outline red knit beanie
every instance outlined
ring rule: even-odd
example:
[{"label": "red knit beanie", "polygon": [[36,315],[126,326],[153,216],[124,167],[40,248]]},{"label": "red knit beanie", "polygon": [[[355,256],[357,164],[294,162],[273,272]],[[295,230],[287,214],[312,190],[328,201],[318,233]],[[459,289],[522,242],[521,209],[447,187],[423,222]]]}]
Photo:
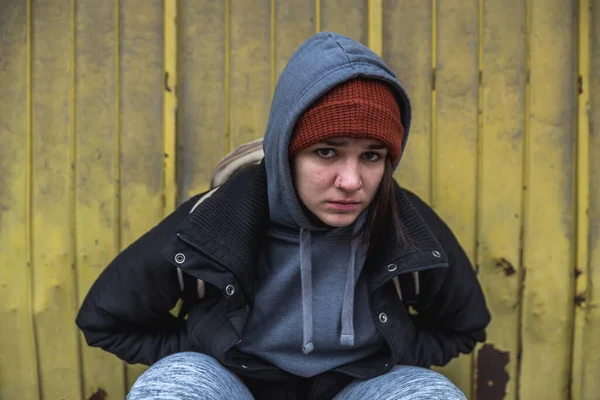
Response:
[{"label": "red knit beanie", "polygon": [[397,163],[401,154],[401,147],[404,135],[404,129],[401,122],[401,116],[399,107],[391,88],[384,82],[374,79],[356,78],[345,82],[335,87],[318,99],[298,120],[289,148],[290,159],[301,150],[333,137],[347,137],[378,140],[386,145],[393,165]]}]

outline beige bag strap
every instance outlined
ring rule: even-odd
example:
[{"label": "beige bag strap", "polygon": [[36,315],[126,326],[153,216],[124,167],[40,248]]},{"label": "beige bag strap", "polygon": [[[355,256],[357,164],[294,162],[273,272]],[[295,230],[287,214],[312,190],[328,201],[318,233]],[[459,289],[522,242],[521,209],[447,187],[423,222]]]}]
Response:
[{"label": "beige bag strap", "polygon": [[234,173],[247,166],[258,164],[264,158],[263,145],[263,140],[262,138],[240,145],[222,159],[219,162],[213,171],[211,179],[211,188],[218,187],[227,181]]}]

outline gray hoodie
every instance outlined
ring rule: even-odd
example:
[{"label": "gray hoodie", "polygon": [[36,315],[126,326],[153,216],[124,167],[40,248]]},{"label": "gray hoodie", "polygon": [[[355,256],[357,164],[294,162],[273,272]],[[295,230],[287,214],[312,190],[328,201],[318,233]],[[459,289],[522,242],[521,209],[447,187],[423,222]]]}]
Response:
[{"label": "gray hoodie", "polygon": [[239,349],[269,361],[283,370],[302,377],[311,377],[377,352],[384,340],[379,334],[369,308],[368,287],[363,270],[368,244],[363,236],[364,214],[351,226],[342,228],[330,228],[314,225],[305,214],[294,189],[288,156],[288,149],[297,119],[310,105],[331,88],[347,80],[360,76],[381,79],[393,86],[399,104],[405,133],[402,149],[404,149],[410,126],[410,103],[404,89],[383,60],[363,45],[347,37],[332,33],[322,32],[309,39],[292,55],[278,82],[264,139],[264,146],[270,217],[270,226],[260,257],[258,268],[258,287],[254,304]]}]

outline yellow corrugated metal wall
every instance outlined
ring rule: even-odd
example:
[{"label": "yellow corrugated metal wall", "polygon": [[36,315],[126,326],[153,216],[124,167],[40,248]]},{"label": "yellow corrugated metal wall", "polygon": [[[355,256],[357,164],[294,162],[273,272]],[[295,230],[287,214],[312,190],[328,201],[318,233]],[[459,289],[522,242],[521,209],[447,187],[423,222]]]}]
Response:
[{"label": "yellow corrugated metal wall", "polygon": [[319,30],[337,31],[361,41],[383,56],[406,85],[414,103],[412,136],[397,178],[435,207],[457,234],[477,269],[493,315],[486,344],[442,369],[473,399],[600,399],[600,137],[593,129],[600,130],[600,0],[221,0],[3,0],[0,9],[0,399],[120,399],[143,369],[124,365],[113,356],[85,345],[73,322],[80,302],[97,275],[117,252],[155,224],[180,201],[208,187],[211,169],[223,155],[238,145],[263,135],[276,79],[295,47]]}]

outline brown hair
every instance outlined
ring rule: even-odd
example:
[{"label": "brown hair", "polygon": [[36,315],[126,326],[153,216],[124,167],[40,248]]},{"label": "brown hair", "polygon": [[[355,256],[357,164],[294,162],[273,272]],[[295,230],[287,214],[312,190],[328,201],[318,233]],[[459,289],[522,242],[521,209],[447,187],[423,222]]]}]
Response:
[{"label": "brown hair", "polygon": [[375,249],[383,234],[390,231],[397,235],[399,239],[403,237],[402,226],[400,222],[398,209],[394,191],[394,185],[392,163],[390,157],[386,157],[383,176],[377,192],[369,208],[365,229],[369,242],[367,256],[371,255]]}]

